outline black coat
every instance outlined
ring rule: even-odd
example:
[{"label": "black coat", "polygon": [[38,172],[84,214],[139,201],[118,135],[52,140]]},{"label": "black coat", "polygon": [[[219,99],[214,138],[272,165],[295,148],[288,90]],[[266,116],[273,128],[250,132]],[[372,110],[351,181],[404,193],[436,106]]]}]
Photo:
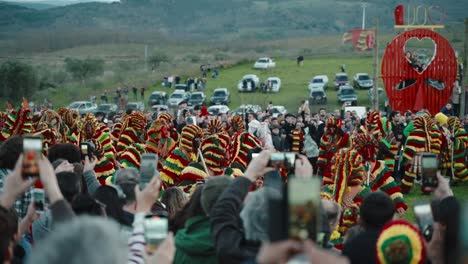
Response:
[{"label": "black coat", "polygon": [[211,224],[211,234],[215,247],[217,258],[219,263],[227,264],[236,263],[241,263],[249,259],[255,259],[262,242],[254,241],[249,241],[245,239],[245,232],[240,215],[244,200],[250,189],[252,182],[245,177],[238,177],[225,189],[211,210],[209,215]]}]

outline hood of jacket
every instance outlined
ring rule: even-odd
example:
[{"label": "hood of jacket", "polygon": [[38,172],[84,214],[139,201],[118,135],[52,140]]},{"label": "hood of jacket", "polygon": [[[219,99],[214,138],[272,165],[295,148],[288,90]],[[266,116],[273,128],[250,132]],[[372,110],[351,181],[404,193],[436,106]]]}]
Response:
[{"label": "hood of jacket", "polygon": [[189,218],[185,224],[185,228],[178,231],[175,237],[175,243],[177,250],[180,250],[186,254],[190,255],[201,256],[215,256],[215,251],[213,242],[211,238],[210,222],[208,216],[197,216],[195,217]]}]

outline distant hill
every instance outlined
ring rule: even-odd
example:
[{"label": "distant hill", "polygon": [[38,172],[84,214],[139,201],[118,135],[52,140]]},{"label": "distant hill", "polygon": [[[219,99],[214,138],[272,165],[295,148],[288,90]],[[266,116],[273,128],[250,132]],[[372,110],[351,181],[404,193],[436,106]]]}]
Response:
[{"label": "distant hill", "polygon": [[16,2],[0,1],[0,3],[5,3],[7,4],[20,6],[32,9],[41,10],[43,10],[55,7],[57,6],[55,5],[39,2]]},{"label": "distant hill", "polygon": [[[34,9],[31,5],[27,7],[0,2],[0,31],[3,35],[0,40],[21,40],[21,45],[14,44],[10,48],[18,50],[32,40],[40,46],[47,41],[43,38],[48,38],[49,45],[46,50],[63,48],[72,45],[99,43],[104,39],[114,42],[145,42],[149,39],[177,39],[189,41],[251,40],[278,39],[290,37],[341,34],[347,30],[361,26],[362,9],[359,0],[331,0],[327,1],[315,0],[231,0],[227,1],[213,0],[121,0],[121,3],[83,3],[40,10]],[[367,26],[372,27],[374,17],[378,15],[380,29],[390,31],[393,24],[393,8],[400,2],[396,0],[387,1],[369,0],[367,11]],[[431,0],[432,4],[438,4],[446,9],[447,16],[446,23],[461,23],[468,8],[468,1],[450,0]],[[424,2],[412,0],[413,5]]]}]

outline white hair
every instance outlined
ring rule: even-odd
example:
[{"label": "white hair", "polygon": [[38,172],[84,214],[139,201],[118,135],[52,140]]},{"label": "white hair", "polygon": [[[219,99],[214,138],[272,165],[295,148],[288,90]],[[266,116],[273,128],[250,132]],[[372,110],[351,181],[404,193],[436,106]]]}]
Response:
[{"label": "white hair", "polygon": [[77,217],[72,220],[56,226],[53,231],[34,248],[32,254],[28,260],[28,263],[51,264],[58,264],[65,263],[70,264],[93,263],[107,263],[122,264],[127,263],[127,259],[128,249],[125,242],[122,238],[118,224],[112,221],[96,217],[85,216],[81,217]]}]

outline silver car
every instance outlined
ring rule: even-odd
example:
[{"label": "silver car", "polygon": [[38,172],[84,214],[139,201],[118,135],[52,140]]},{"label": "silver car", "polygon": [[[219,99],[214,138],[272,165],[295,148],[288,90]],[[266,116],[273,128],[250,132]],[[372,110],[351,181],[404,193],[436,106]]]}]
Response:
[{"label": "silver car", "polygon": [[87,101],[77,101],[72,103],[66,108],[73,110],[77,110],[81,116],[82,115],[89,113],[93,113],[96,111],[97,107],[98,106],[94,103]]}]

